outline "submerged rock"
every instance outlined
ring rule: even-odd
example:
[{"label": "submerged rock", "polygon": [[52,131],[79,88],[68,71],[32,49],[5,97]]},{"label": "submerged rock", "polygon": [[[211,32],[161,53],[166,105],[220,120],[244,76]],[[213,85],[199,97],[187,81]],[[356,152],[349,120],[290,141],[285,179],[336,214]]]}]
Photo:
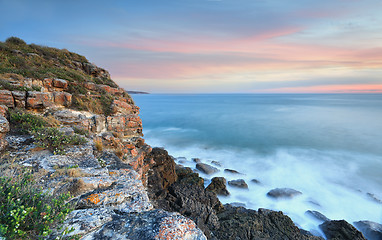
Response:
[{"label": "submerged rock", "polygon": [[256,179],[252,179],[251,182],[257,184],[261,184],[261,182],[260,181]]},{"label": "submerged rock", "polygon": [[330,219],[326,217],[326,216],[321,213],[317,211],[311,210],[309,210],[304,213],[308,215],[309,215],[323,222],[328,221],[330,221]]},{"label": "submerged rock", "polygon": [[378,223],[370,221],[357,221],[359,222],[354,222],[355,227],[357,227],[364,235],[368,240],[381,240],[382,238],[382,225]]},{"label": "submerged rock", "polygon": [[277,189],[273,189],[267,193],[267,196],[274,198],[292,198],[298,195],[299,195],[303,194],[299,191],[289,188],[275,188]]},{"label": "submerged rock", "polygon": [[324,233],[328,240],[365,240],[365,239],[361,232],[360,232],[353,226],[344,220],[334,220],[330,221],[327,221],[323,223],[319,226]]},{"label": "submerged rock", "polygon": [[246,182],[242,179],[238,179],[236,180],[228,181],[228,184],[231,186],[241,188],[248,189],[248,186]]},{"label": "submerged rock", "polygon": [[196,166],[197,169],[202,172],[209,175],[215,173],[219,171],[218,169],[210,165],[203,163],[197,163]]},{"label": "submerged rock", "polygon": [[243,174],[235,170],[231,169],[224,169],[224,170],[225,173],[229,173],[234,174],[243,175]]},{"label": "submerged rock", "polygon": [[220,162],[213,160],[215,161],[211,161],[212,164],[216,166],[221,167],[222,166]]},{"label": "submerged rock", "polygon": [[217,195],[221,195],[226,196],[230,195],[229,191],[226,188],[226,179],[223,177],[214,177],[213,179],[212,177],[211,183],[207,186],[206,190],[209,191],[216,193]]}]

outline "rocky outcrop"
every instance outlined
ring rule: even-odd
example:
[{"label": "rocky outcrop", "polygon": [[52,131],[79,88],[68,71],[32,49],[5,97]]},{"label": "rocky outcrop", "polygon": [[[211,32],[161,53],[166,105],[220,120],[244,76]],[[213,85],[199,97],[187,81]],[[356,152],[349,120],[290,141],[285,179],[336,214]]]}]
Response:
[{"label": "rocky outcrop", "polygon": [[236,179],[238,180],[233,180],[228,182],[229,185],[235,187],[239,188],[248,189],[248,186],[246,182],[242,179]]},{"label": "rocky outcrop", "polygon": [[306,239],[306,240],[323,239],[315,236],[304,235],[294,224],[290,218],[286,216],[281,212],[277,212],[263,209],[259,209],[258,211],[248,209],[241,207],[233,207],[229,205],[224,205],[225,209],[217,215],[219,219],[220,227],[214,230],[213,232],[217,239],[229,239],[233,240],[238,239],[244,240],[257,239],[288,239],[293,240]]},{"label": "rocky outcrop", "polygon": [[350,224],[344,220],[333,220],[331,221],[327,221],[323,223],[319,226],[321,228],[328,240],[365,240],[365,239],[361,232],[360,232],[354,227]]},{"label": "rocky outcrop", "polygon": [[214,193],[218,195],[226,196],[230,195],[229,191],[226,188],[226,179],[223,177],[215,177],[211,179],[211,183],[207,186],[206,190]]},{"label": "rocky outcrop", "polygon": [[202,172],[209,175],[215,173],[219,171],[220,170],[216,168],[207,164],[203,163],[197,163],[196,166],[197,169]]}]

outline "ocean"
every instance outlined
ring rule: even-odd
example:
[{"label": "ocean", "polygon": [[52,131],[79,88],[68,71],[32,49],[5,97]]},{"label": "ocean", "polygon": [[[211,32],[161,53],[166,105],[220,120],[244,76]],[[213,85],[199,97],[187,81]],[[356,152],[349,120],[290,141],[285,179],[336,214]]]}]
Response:
[{"label": "ocean", "polygon": [[[242,204],[251,209],[265,208],[284,212],[301,228],[311,231],[318,236],[322,234],[318,226],[322,222],[305,212],[309,210],[318,211],[333,220],[346,219],[350,224],[355,221],[366,220],[382,223],[382,179],[382,94],[154,94],[132,96],[139,109],[143,123],[144,137],[147,143],[154,147],[163,147],[183,165],[196,169],[192,158],[199,158],[205,163],[212,165],[210,161],[217,161],[221,164],[220,171],[212,175],[199,174],[206,179],[206,187],[213,176],[224,176],[228,181],[241,178],[247,182],[249,189],[240,189],[227,185],[230,196],[218,198],[224,203]],[[292,188],[303,193],[291,199],[274,199],[267,196],[268,192],[275,188]],[[224,169],[233,169],[244,175],[237,175],[224,172]],[[251,179],[256,179],[260,183],[254,183]]]}]

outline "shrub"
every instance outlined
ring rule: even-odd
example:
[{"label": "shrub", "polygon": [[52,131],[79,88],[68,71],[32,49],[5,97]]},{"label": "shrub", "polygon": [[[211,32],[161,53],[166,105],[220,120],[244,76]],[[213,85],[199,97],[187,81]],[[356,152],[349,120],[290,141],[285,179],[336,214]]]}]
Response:
[{"label": "shrub", "polygon": [[40,128],[35,130],[31,132],[34,137],[35,141],[35,144],[40,147],[49,149],[50,150],[55,154],[63,154],[65,153],[64,148],[65,146],[70,145],[78,145],[86,143],[86,139],[81,136],[75,135],[67,135],[56,128],[50,127],[48,128]]},{"label": "shrub", "polygon": [[17,110],[10,110],[10,122],[16,129],[22,133],[28,133],[33,132],[44,127],[48,126],[48,124],[42,117],[32,114],[24,112]]},{"label": "shrub", "polygon": [[42,189],[36,186],[31,176],[25,173],[12,178],[4,177],[0,177],[0,236],[10,239],[40,239],[45,238],[51,233],[54,228],[60,229],[66,217],[74,208],[67,202],[70,198],[70,194],[63,194],[58,196],[54,196],[43,192]]},{"label": "shrub", "polygon": [[25,41],[17,37],[12,36],[12,37],[7,38],[5,42],[9,44],[22,45],[27,45]]}]

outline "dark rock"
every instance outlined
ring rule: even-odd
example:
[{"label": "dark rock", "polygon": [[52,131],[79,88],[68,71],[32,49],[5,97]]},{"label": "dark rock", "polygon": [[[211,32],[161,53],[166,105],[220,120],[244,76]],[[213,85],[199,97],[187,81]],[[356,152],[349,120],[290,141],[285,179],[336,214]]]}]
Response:
[{"label": "dark rock", "polygon": [[304,213],[308,215],[309,215],[323,222],[328,221],[330,221],[330,219],[326,217],[326,216],[319,212],[317,211],[309,210]]},{"label": "dark rock", "polygon": [[213,179],[212,177],[211,183],[207,186],[206,190],[209,191],[216,193],[218,195],[228,196],[230,194],[226,188],[226,179],[223,177],[214,177]]},{"label": "dark rock", "polygon": [[277,189],[273,189],[267,193],[267,196],[274,198],[292,198],[298,195],[299,195],[303,194],[299,191],[293,189],[287,188],[275,188]]},{"label": "dark rock", "polygon": [[367,193],[367,196],[372,200],[376,202],[381,204],[382,202],[382,200],[378,198],[375,194],[369,193]]},{"label": "dark rock", "polygon": [[331,221],[327,221],[323,223],[319,226],[325,234],[328,240],[365,240],[365,239],[361,232],[360,232],[354,227],[350,224],[344,220],[333,220]]},{"label": "dark rock", "polygon": [[247,205],[244,203],[237,202],[228,203],[232,206],[235,207],[244,207]]},{"label": "dark rock", "polygon": [[200,163],[202,161],[198,158],[192,158],[192,160],[196,163]]},{"label": "dark rock", "polygon": [[209,175],[215,173],[219,171],[218,169],[207,164],[203,163],[197,163],[196,166],[197,169],[204,173]]},{"label": "dark rock", "polygon": [[238,179],[236,180],[228,181],[228,183],[230,186],[234,186],[235,187],[248,189],[248,186],[246,182],[242,179]]},{"label": "dark rock", "polygon": [[262,239],[283,239],[298,240],[307,239],[311,240],[316,239],[323,239],[315,236],[305,235],[297,228],[289,217],[282,214],[282,212],[276,212],[269,210],[265,210],[259,209],[259,211],[252,210],[241,207],[234,207],[230,205],[224,205],[225,209],[224,211],[219,213],[218,216],[220,223],[220,228],[213,231],[213,232],[217,239],[232,240],[241,239],[239,240]]},{"label": "dark rock", "polygon": [[[154,160],[158,166],[150,170],[148,174],[148,187],[149,197],[155,207],[174,212],[178,212],[194,221],[201,230],[205,233],[207,237],[211,237],[210,229],[215,229],[219,227],[219,223],[216,214],[217,211],[221,211],[223,207],[215,194],[204,189],[204,181],[198,174],[193,172],[191,168],[184,168],[176,167],[176,172],[177,180],[171,179],[172,184],[159,184],[159,187],[163,187],[158,191],[158,185],[154,182],[162,182],[161,177],[166,176],[160,171],[165,171],[166,167],[160,165],[175,165],[173,158],[167,155],[167,151],[161,150],[165,159],[166,157],[166,162],[156,160],[156,154],[152,155]],[[153,149],[154,152],[159,150]]]},{"label": "dark rock", "polygon": [[222,166],[220,162],[216,161],[211,161],[212,164],[216,166],[221,167]]},{"label": "dark rock", "polygon": [[261,184],[261,182],[260,181],[256,179],[252,179],[251,182],[257,184]]},{"label": "dark rock", "polygon": [[235,170],[231,169],[224,169],[224,170],[225,173],[229,173],[234,174],[243,175],[243,174]]},{"label": "dark rock", "polygon": [[382,238],[382,225],[378,223],[370,221],[357,221],[359,222],[354,222],[355,227],[357,227],[363,234],[368,240],[381,240]]}]

